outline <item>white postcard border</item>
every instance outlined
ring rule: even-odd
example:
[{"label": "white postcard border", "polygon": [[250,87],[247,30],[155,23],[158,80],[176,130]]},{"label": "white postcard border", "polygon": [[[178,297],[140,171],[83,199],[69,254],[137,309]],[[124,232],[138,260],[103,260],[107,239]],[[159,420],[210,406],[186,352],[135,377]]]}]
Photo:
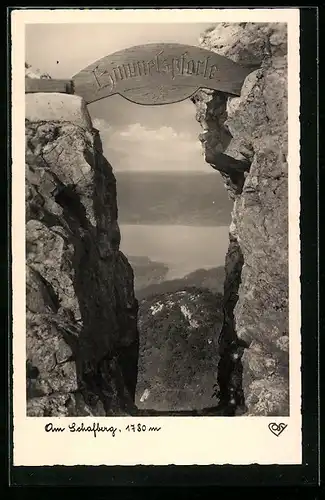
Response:
[{"label": "white postcard border", "polygon": [[[103,9],[81,10],[76,9],[18,10],[12,12],[12,203],[13,365],[13,407],[14,465],[36,466],[47,465],[187,465],[232,464],[236,465],[261,464],[302,464],[301,426],[301,387],[300,240],[299,216],[300,212],[300,139],[299,109],[300,103],[299,80],[299,9],[275,9],[207,9],[117,10]],[[25,182],[24,118],[25,100],[24,88],[25,68],[25,23],[127,23],[146,22],[151,23],[228,22],[286,22],[288,26],[288,104],[289,150],[288,154],[289,172],[289,267],[290,417],[172,417],[40,418],[26,417],[25,350]],[[70,432],[68,426],[74,422],[78,425],[90,425],[97,422],[102,426],[117,428],[114,438],[111,432],[94,434],[90,432]],[[126,431],[126,426],[138,424],[162,428],[159,432]],[[283,423],[288,426],[278,438],[269,431],[268,426],[270,422]],[[66,427],[62,432],[46,432],[44,426],[51,422],[56,427]]]}]

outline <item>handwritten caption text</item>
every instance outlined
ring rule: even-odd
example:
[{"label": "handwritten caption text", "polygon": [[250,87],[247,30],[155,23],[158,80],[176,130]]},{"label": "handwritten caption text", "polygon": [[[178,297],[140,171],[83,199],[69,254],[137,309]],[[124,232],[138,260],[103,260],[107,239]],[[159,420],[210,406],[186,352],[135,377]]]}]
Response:
[{"label": "handwritten caption text", "polygon": [[130,424],[121,428],[112,426],[105,426],[101,425],[97,422],[92,423],[91,425],[87,425],[82,422],[81,424],[74,422],[66,426],[55,426],[51,421],[44,426],[45,433],[61,433],[66,432],[77,433],[91,433],[96,438],[100,434],[105,434],[109,433],[112,437],[116,437],[117,433],[127,432],[131,433],[150,432],[159,432],[161,429],[161,427],[155,426],[148,426],[144,424],[139,423],[135,424]]}]

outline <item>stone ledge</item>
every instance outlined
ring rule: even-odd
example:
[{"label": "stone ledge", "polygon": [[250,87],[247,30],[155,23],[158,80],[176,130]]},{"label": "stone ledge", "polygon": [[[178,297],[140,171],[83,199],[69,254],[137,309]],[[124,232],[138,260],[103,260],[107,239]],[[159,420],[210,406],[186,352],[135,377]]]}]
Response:
[{"label": "stone ledge", "polygon": [[93,128],[92,123],[85,101],[79,96],[69,94],[53,93],[33,93],[25,95],[25,118],[32,122],[55,121],[70,122],[79,126],[86,130],[90,130]]}]

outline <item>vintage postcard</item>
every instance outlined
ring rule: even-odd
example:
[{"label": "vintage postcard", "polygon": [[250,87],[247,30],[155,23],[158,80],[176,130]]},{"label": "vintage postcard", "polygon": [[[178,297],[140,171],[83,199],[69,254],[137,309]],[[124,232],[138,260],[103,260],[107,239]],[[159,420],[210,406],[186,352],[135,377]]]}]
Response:
[{"label": "vintage postcard", "polygon": [[301,421],[300,240],[299,9],[142,10],[72,9],[16,9],[11,14],[12,50],[12,254],[13,320],[13,465],[201,465],[302,464]]}]

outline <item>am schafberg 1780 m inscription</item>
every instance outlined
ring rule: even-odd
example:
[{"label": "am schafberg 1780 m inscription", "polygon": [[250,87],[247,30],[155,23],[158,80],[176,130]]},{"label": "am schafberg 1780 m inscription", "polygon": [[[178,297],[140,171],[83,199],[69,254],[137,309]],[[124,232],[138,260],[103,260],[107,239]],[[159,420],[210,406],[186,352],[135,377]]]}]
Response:
[{"label": "am schafberg 1780 m inscription", "polygon": [[49,422],[44,427],[45,432],[50,433],[58,433],[69,432],[78,434],[81,433],[92,433],[94,437],[97,437],[97,434],[105,434],[109,433],[114,438],[118,433],[127,432],[159,432],[161,429],[161,427],[155,426],[149,426],[140,423],[136,424],[128,425],[122,428],[120,428],[113,426],[105,426],[101,425],[97,422],[94,422],[90,425],[88,425],[83,422],[81,424],[74,422],[66,426],[55,426],[53,423]]}]

